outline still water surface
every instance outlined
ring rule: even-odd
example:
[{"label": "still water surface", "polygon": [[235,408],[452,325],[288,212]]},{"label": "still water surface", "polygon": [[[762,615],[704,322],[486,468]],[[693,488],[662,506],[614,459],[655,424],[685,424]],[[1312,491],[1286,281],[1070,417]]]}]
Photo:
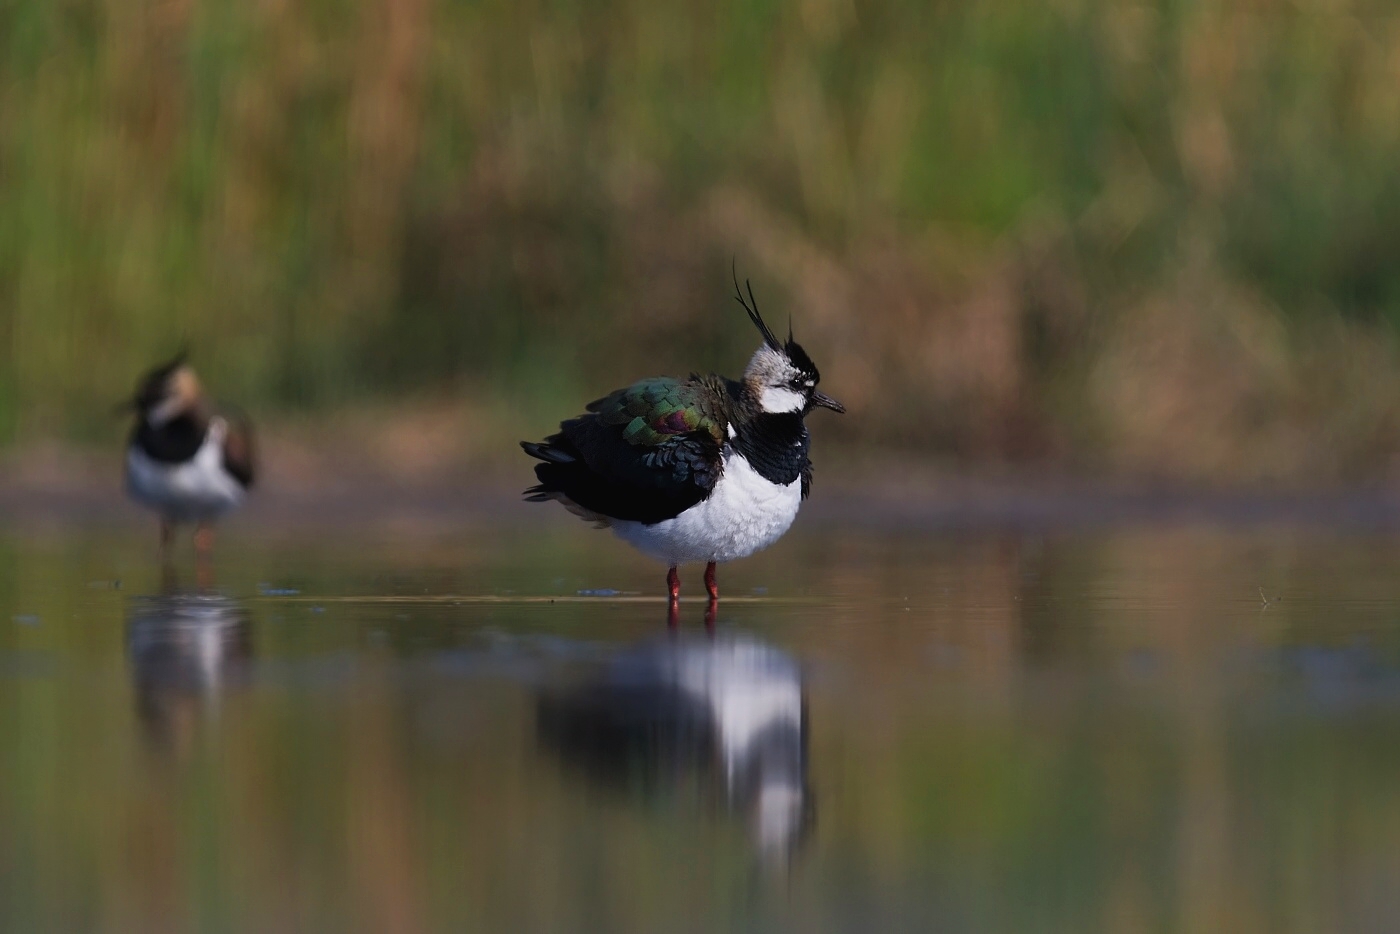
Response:
[{"label": "still water surface", "polygon": [[661,572],[605,537],[570,524],[479,521],[447,534],[383,526],[271,535],[251,522],[231,524],[203,589],[187,553],[162,572],[147,527],[13,531],[0,538],[0,927],[5,930],[220,931],[1385,931],[1400,921],[1400,539],[1391,534],[1283,526],[1153,525],[1046,532],[885,530],[814,522],[762,555],[722,569],[719,619],[708,635],[700,602],[684,604],[679,632],[667,632]]}]

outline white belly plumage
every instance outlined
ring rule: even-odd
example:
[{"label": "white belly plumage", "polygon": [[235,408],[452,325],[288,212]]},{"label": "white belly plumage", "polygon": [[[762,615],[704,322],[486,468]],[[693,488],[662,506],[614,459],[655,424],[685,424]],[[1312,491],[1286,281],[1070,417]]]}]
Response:
[{"label": "white belly plumage", "polygon": [[223,467],[223,442],[227,425],[215,418],[211,423],[205,439],[193,458],[181,463],[166,463],[152,459],[135,444],[127,450],[126,488],[135,499],[159,512],[168,520],[190,522],[211,520],[242,503],[245,488]]},{"label": "white belly plumage", "polygon": [[650,556],[673,566],[690,562],[723,562],[747,556],[770,545],[784,534],[791,525],[801,504],[801,479],[782,485],[766,480],[740,455],[725,447],[723,473],[708,498],[671,519],[649,525],[633,521],[614,521],[610,524],[617,535]]}]

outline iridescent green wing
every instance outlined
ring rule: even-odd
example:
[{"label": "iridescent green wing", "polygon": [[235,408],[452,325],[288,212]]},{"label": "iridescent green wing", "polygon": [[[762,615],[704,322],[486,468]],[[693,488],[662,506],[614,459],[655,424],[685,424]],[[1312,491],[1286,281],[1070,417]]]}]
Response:
[{"label": "iridescent green wing", "polygon": [[674,517],[704,499],[717,483],[723,468],[722,450],[728,424],[723,409],[730,388],[717,378],[691,379],[656,378],[644,380],[588,405],[589,414],[562,422],[558,433],[538,444],[524,443],[525,451],[544,462],[535,467],[539,484],[526,492],[530,498],[560,498],[600,517],[653,524]]},{"label": "iridescent green wing", "polygon": [[669,377],[643,379],[587,406],[603,423],[622,427],[622,438],[633,446],[656,447],[696,432],[706,432],[718,446],[723,443],[727,424],[718,395],[723,389],[696,378],[684,381]]}]

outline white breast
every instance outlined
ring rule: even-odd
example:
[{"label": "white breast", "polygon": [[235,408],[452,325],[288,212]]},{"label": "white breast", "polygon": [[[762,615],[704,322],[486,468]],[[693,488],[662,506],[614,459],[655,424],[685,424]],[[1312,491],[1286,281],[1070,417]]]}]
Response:
[{"label": "white breast", "polygon": [[133,445],[128,449],[126,477],[127,488],[133,498],[158,511],[167,519],[173,521],[205,521],[213,519],[242,502],[245,489],[223,467],[223,442],[228,426],[220,419],[213,419],[201,446],[190,460],[179,463],[166,463],[152,459],[139,446]]},{"label": "white breast", "polygon": [[632,521],[614,521],[611,526],[619,536],[645,553],[672,566],[690,562],[724,562],[749,555],[773,543],[789,529],[801,504],[801,478],[785,485],[777,484],[764,478],[738,453],[726,445],[722,474],[708,498],[673,518],[650,525]]}]

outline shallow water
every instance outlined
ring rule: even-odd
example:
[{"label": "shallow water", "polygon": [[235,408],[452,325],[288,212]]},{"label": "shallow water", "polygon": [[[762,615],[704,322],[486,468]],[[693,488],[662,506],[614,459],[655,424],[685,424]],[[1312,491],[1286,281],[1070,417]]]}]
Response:
[{"label": "shallow water", "polygon": [[661,572],[601,534],[564,522],[492,520],[440,535],[387,524],[288,534],[245,520],[229,526],[203,591],[187,553],[163,573],[145,526],[12,531],[0,539],[0,922],[3,930],[456,931],[1386,931],[1400,914],[1400,543],[1384,530],[1197,523],[1029,531],[884,529],[835,521],[805,523],[771,551],[723,569],[716,631],[705,633],[703,603],[685,603],[679,632],[667,633]]}]

